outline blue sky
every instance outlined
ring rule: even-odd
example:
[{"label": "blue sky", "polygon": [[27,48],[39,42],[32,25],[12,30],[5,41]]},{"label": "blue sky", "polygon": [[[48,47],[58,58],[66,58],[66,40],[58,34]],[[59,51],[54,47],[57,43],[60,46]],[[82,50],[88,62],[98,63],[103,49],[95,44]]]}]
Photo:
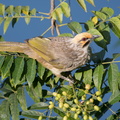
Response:
[{"label": "blue sky", "polygon": [[[11,24],[10,26],[5,34],[3,34],[3,28],[2,30],[3,23],[0,27],[0,35],[2,35],[6,41],[13,41],[24,42],[24,40],[30,38],[41,35],[49,26],[50,28],[50,24],[49,20],[46,20],[40,21],[40,19],[31,19],[31,21],[29,25],[26,25],[25,21],[24,23],[24,19],[20,19],[18,23],[15,24],[14,28],[11,27]],[[71,0],[72,13],[73,17],[73,21],[82,22],[86,22],[93,14],[90,12],[93,10],[98,10],[102,8],[103,7],[110,7],[114,9],[115,11],[114,17],[115,16],[119,14],[120,14],[120,8],[117,7],[120,7],[120,0],[95,0],[95,3],[96,7],[94,7],[90,4],[86,2],[87,4],[88,12],[84,12],[82,8],[77,4],[76,0]],[[19,6],[17,5],[26,6],[26,5],[30,6],[31,9],[36,8],[38,11],[43,12],[47,12],[48,14],[50,7],[49,8],[50,0],[1,0],[0,3],[7,5],[10,5]],[[111,33],[112,37],[111,39],[111,43],[108,47],[108,52],[106,55],[106,57],[111,57],[113,53],[117,53],[120,52],[120,46],[116,47],[115,46],[119,40],[113,33]],[[94,53],[100,50],[102,48],[99,48],[96,44],[92,43],[91,45]],[[66,28],[68,27],[62,28],[61,29],[61,33],[65,33],[72,32]],[[48,33],[43,36],[45,37],[49,37],[51,36],[51,32],[49,31]],[[65,22],[62,23],[70,22],[70,20],[65,18]],[[114,108],[114,111],[118,104],[112,108]],[[109,116],[111,113],[112,112],[108,112]],[[120,63],[118,63],[119,65],[120,67]],[[104,119],[103,117],[101,120]],[[84,28],[83,31],[85,31]],[[55,35],[56,37],[56,34]],[[107,100],[107,97],[106,98]]]}]

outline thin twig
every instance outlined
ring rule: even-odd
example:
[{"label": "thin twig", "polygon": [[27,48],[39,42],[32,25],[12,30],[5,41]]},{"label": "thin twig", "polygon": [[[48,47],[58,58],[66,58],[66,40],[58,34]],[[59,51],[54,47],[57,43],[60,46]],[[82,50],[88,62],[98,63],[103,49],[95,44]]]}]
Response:
[{"label": "thin twig", "polygon": [[[54,33],[54,29],[56,21],[55,19],[51,18],[51,30],[52,36]],[[55,8],[55,1],[53,0],[51,0],[51,1],[50,5],[51,3],[50,14],[51,14]]]},{"label": "thin twig", "polygon": [[[50,19],[50,17],[37,16],[11,16],[11,18],[40,18],[45,19],[43,18]],[[7,16],[6,16],[2,18],[4,18],[5,19],[9,17]]]}]

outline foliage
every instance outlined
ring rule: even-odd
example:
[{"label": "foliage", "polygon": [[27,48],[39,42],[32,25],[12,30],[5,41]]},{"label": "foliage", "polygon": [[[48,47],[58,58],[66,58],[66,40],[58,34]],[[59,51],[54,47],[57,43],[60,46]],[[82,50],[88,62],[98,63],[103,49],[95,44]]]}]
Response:
[{"label": "foliage", "polygon": [[[90,33],[102,36],[96,39],[95,43],[103,49],[100,52],[93,54],[88,64],[77,69],[75,73],[69,73],[76,81],[74,85],[67,85],[67,82],[54,76],[50,71],[46,69],[39,63],[35,60],[29,58],[23,54],[19,53],[0,52],[0,71],[1,79],[0,98],[2,102],[0,106],[0,120],[10,120],[11,116],[13,120],[18,120],[21,115],[21,120],[25,120],[25,117],[39,120],[48,118],[51,120],[58,120],[62,119],[65,120],[69,119],[73,120],[75,119],[84,118],[84,120],[91,119],[100,119],[106,111],[110,110],[113,114],[107,118],[107,120],[112,119],[116,120],[120,118],[120,112],[119,108],[115,113],[110,107],[120,101],[120,72],[115,60],[120,57],[120,53],[113,54],[113,58],[107,58],[105,55],[108,49],[107,46],[111,41],[111,31],[120,39],[120,15],[114,15],[114,11],[112,8],[104,7],[97,11],[92,11],[93,15],[88,21],[84,22],[84,27],[81,22],[75,21],[65,24],[61,24],[64,22],[63,15],[69,18],[71,15],[71,9],[68,3],[63,1],[50,13],[45,13],[39,12],[35,9],[30,10],[30,6],[12,6],[14,5],[6,6],[0,3],[0,24],[4,24],[3,31],[5,34],[11,22],[13,27],[17,23],[19,23],[19,19],[24,18],[26,23],[29,24],[32,18],[38,18],[42,20],[47,19],[51,20],[51,18],[61,23],[56,25],[59,27],[63,26],[67,26],[70,30],[76,33],[80,33],[84,29]],[[84,0],[77,0],[78,4],[87,12],[87,8]],[[26,98],[27,94],[35,102],[32,106],[27,106],[27,102],[28,102]],[[109,93],[111,93],[110,97],[106,102],[101,100]],[[65,33],[58,36],[73,36],[69,33]],[[94,6],[94,0],[85,0]],[[2,41],[3,39],[1,36],[0,38]],[[48,87],[51,91],[47,90]],[[54,90],[54,93],[50,92]]]}]

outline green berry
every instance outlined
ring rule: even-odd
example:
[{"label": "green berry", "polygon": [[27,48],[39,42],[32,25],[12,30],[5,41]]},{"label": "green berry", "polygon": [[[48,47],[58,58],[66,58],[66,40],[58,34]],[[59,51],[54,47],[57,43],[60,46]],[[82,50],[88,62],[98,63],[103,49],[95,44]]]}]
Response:
[{"label": "green berry", "polygon": [[61,97],[60,93],[59,95],[58,93],[55,98],[55,100],[57,100],[58,101]]},{"label": "green berry", "polygon": [[88,120],[88,115],[84,115],[83,118],[84,120]]},{"label": "green berry", "polygon": [[49,103],[50,104],[54,104],[51,100]]},{"label": "green berry", "polygon": [[69,104],[65,103],[62,105],[66,108],[69,108]]},{"label": "green berry", "polygon": [[57,93],[55,92],[51,93],[54,95],[52,96],[57,96]]},{"label": "green berry", "polygon": [[59,101],[57,100],[61,99],[59,97],[55,97],[55,100]]},{"label": "green berry", "polygon": [[93,119],[90,115],[89,118],[88,116],[89,120],[93,120]]},{"label": "green berry", "polygon": [[101,102],[102,100],[102,98],[101,97],[97,97],[97,100]]},{"label": "green berry", "polygon": [[75,113],[74,115],[74,119],[78,119],[78,114]]},{"label": "green berry", "polygon": [[54,104],[51,104],[48,106],[50,110],[51,109],[54,107]]},{"label": "green berry", "polygon": [[85,101],[83,100],[86,100],[86,95],[83,95],[81,99],[81,100]]},{"label": "green berry", "polygon": [[88,90],[84,90],[85,95],[86,94],[90,92]]},{"label": "green berry", "polygon": [[95,94],[98,96],[102,94],[101,91],[97,91]]},{"label": "green berry", "polygon": [[81,113],[81,109],[79,108],[77,109],[76,110],[76,114],[80,114]]},{"label": "green berry", "polygon": [[68,117],[70,117],[71,113],[69,112],[67,112],[66,115]]},{"label": "green berry", "polygon": [[65,116],[64,115],[63,120],[68,120],[68,118],[69,117]]},{"label": "green berry", "polygon": [[63,109],[62,107],[63,111],[67,111],[67,107],[66,109],[63,105]]},{"label": "green berry", "polygon": [[89,98],[90,103],[93,103],[94,101],[95,100],[91,98],[90,100]]},{"label": "green berry", "polygon": [[94,108],[95,111],[99,111],[100,110],[99,106],[95,105]]},{"label": "green berry", "polygon": [[78,99],[74,99],[74,103],[77,104],[79,103]]},{"label": "green berry", "polygon": [[59,104],[59,108],[62,108],[63,107],[63,103],[61,101]]},{"label": "green berry", "polygon": [[86,105],[90,104],[90,101],[88,101],[87,100]]},{"label": "green berry", "polygon": [[61,93],[65,96],[67,96],[67,93],[64,91]]},{"label": "green berry", "polygon": [[72,106],[71,111],[76,111],[76,109],[77,108],[73,107]]},{"label": "green berry", "polygon": [[42,120],[42,116],[40,116],[39,115],[38,120]]},{"label": "green berry", "polygon": [[85,87],[86,90],[90,90],[91,86],[90,84],[86,84]]},{"label": "green berry", "polygon": [[57,94],[56,97],[61,98],[61,95],[59,94]]},{"label": "green berry", "polygon": [[87,115],[87,112],[85,111],[81,112],[84,114],[82,115]]}]

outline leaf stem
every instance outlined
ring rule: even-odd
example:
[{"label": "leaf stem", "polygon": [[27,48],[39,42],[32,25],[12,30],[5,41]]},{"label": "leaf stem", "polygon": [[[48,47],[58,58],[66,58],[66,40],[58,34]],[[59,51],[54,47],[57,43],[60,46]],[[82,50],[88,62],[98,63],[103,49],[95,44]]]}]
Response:
[{"label": "leaf stem", "polygon": [[111,62],[104,62],[101,64],[108,64],[115,63],[119,63],[120,61],[113,61]]},{"label": "leaf stem", "polygon": [[[9,16],[12,18],[41,18],[44,19],[42,18],[50,19],[50,17],[37,16],[30,16],[26,15],[28,16]],[[2,18],[4,18],[5,19],[9,17],[7,16],[6,16]]]},{"label": "leaf stem", "polygon": [[46,31],[41,34],[41,36],[42,36],[48,32],[51,28],[53,26],[50,26]]}]

